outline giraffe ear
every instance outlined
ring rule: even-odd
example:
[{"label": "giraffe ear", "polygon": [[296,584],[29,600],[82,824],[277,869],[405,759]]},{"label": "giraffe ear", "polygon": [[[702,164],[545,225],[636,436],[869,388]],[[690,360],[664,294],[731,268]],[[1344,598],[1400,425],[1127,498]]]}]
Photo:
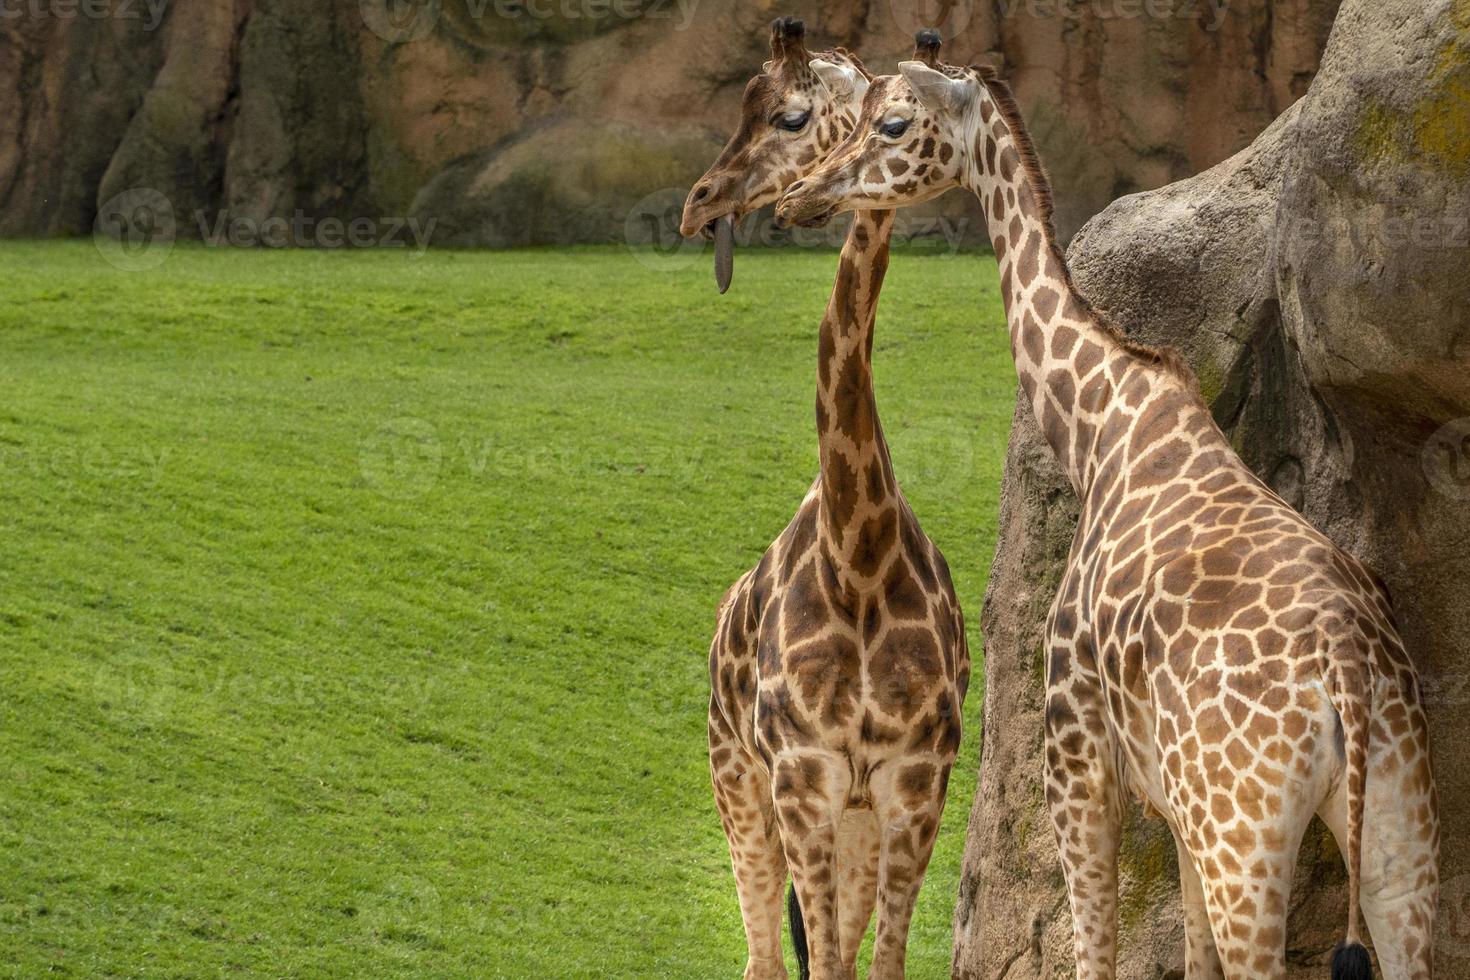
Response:
[{"label": "giraffe ear", "polygon": [[937,113],[957,113],[963,109],[973,94],[972,88],[965,80],[955,79],[919,61],[906,61],[899,64],[900,71],[919,101],[928,109]]},{"label": "giraffe ear", "polygon": [[867,90],[868,84],[867,79],[852,67],[838,64],[819,59],[814,59],[809,62],[810,68],[834,97],[841,98],[855,97],[860,100]]}]

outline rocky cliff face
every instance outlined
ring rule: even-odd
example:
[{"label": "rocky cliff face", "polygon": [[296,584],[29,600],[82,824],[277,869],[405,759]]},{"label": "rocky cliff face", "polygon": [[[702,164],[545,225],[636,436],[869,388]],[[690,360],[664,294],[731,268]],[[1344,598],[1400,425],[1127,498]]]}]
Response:
[{"label": "rocky cliff face", "polygon": [[[664,215],[713,157],[736,119],[740,90],[764,58],[765,24],[778,13],[805,16],[816,40],[856,49],[879,72],[908,55],[914,30],[937,21],[947,36],[946,57],[1004,63],[1057,180],[1064,235],[1120,194],[1158,186],[1199,171],[1238,149],[1306,89],[1338,0],[948,0],[911,0],[735,3],[730,0],[205,0],[89,0],[79,3],[16,3],[0,37],[0,89],[18,94],[18,110],[0,118],[0,236],[88,233],[102,205],[124,191],[150,187],[170,199],[182,235],[198,236],[236,218],[256,228],[271,218],[385,218],[413,214],[444,243],[497,245],[673,235]],[[972,239],[984,233],[963,195],[938,207],[960,220]]]},{"label": "rocky cliff face", "polygon": [[[1242,152],[1197,177],[1117,201],[1085,226],[1070,246],[1069,259],[1081,290],[1142,339],[1185,351],[1217,419],[1245,460],[1287,500],[1388,580],[1405,640],[1423,675],[1444,826],[1443,895],[1437,952],[1441,976],[1470,976],[1470,777],[1463,745],[1470,689],[1470,348],[1470,0],[1346,0],[1310,91]],[[1001,532],[982,622],[987,639],[985,749],[955,923],[956,976],[1071,978],[1070,916],[1040,787],[1042,722],[1041,628],[1069,546],[1077,507],[1026,409],[1018,405],[1006,469]],[[1183,938],[1174,851],[1167,827],[1132,817],[1123,861],[1120,978],[1183,977]],[[1308,834],[1298,867],[1287,948],[1292,977],[1320,978],[1345,922],[1345,873],[1331,837],[1318,822]]]}]

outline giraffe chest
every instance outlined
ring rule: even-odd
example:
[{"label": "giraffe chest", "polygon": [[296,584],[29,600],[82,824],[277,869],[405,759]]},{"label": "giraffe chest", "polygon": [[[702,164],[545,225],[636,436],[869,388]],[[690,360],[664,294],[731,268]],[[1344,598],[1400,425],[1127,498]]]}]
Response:
[{"label": "giraffe chest", "polygon": [[799,577],[772,605],[766,615],[757,654],[760,689],[754,722],[755,733],[771,752],[803,745],[843,752],[858,758],[880,759],[891,752],[911,752],[919,743],[941,753],[957,747],[960,703],[969,665],[953,606],[946,601],[924,602],[900,615],[880,596],[865,596],[849,605],[839,602],[817,603],[815,610]]},{"label": "giraffe chest", "polygon": [[814,750],[848,757],[859,786],[865,773],[897,756],[926,753],[952,759],[959,745],[962,701],[968,685],[969,661],[961,613],[945,563],[918,529],[902,524],[875,588],[859,591],[846,587],[838,560],[828,553],[813,526],[815,509],[806,505],[759,565],[736,585],[722,607],[720,624],[711,653],[712,706],[728,718],[752,756],[769,761],[782,753]]}]

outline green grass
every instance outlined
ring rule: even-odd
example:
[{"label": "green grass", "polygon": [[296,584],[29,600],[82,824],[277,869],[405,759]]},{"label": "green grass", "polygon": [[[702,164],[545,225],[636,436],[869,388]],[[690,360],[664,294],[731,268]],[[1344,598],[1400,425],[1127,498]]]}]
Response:
[{"label": "green grass", "polygon": [[[705,769],[706,652],[718,597],[785,525],[816,471],[813,413],[816,329],[836,265],[831,251],[744,251],[730,295],[716,296],[706,256],[690,268],[663,272],[619,249],[460,253],[231,251],[181,246],[154,272],[115,271],[87,242],[0,244],[6,270],[0,309],[0,967],[16,976],[736,977],[745,957],[736,898]],[[897,254],[888,277],[875,354],[880,401],[899,473],[914,508],[953,565],[979,669],[979,618],[1014,386],[990,259]],[[948,976],[951,913],[978,756],[980,684],[967,702],[965,743],[911,943],[912,977]]]}]

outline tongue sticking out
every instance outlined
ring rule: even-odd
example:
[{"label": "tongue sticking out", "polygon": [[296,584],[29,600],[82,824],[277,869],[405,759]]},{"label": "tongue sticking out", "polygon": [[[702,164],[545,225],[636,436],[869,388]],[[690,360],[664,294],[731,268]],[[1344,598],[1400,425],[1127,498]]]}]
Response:
[{"label": "tongue sticking out", "polygon": [[715,277],[720,293],[724,294],[728,289],[732,280],[733,268],[734,234],[734,214],[728,214],[716,220],[714,231],[715,253]]}]

